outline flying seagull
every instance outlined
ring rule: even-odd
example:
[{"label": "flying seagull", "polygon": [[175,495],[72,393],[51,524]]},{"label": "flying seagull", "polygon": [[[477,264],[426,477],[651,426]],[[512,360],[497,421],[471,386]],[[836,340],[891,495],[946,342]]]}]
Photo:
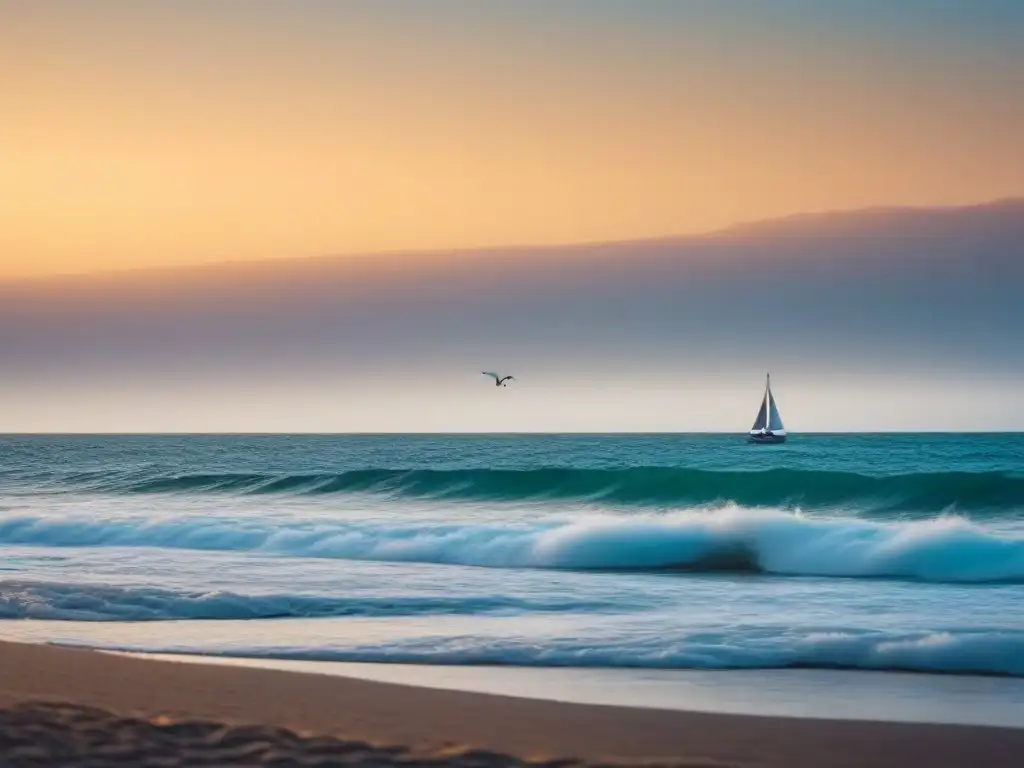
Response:
[{"label": "flying seagull", "polygon": [[499,374],[492,372],[482,372],[484,375],[492,377],[495,381],[495,386],[508,386],[504,383],[509,380],[514,380],[514,376],[510,375],[504,376],[499,376]]}]

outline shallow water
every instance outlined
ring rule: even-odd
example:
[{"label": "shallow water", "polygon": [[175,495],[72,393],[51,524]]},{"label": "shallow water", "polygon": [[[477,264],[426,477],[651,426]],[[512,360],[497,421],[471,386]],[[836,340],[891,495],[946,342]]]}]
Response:
[{"label": "shallow water", "polygon": [[1024,680],[1017,678],[899,673],[865,673],[845,670],[663,670],[437,666],[298,661],[275,659],[242,659],[196,656],[155,656],[164,660],[274,668],[290,671],[361,678],[381,682],[576,703],[748,715],[900,722],[919,722],[1024,728]]}]

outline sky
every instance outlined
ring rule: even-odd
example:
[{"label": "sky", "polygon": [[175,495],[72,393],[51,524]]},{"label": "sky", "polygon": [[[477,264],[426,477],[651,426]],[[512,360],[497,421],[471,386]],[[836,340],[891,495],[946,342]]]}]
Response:
[{"label": "sky", "polygon": [[228,2],[0,0],[0,168],[0,278],[179,264],[386,251],[615,240],[710,231],[733,223],[801,212],[887,204],[932,205],[972,203],[1022,194],[1024,179],[1024,6],[1012,0],[893,3],[886,0],[557,0],[398,2],[394,0],[317,0]]},{"label": "sky", "polygon": [[[653,0],[224,1],[0,0],[0,432],[744,431],[753,419],[768,369],[790,431],[1024,429],[1024,301],[1024,2],[997,0],[896,3],[877,0]],[[498,392],[479,371],[510,371],[518,381]]]},{"label": "sky", "polygon": [[[777,400],[790,431],[1024,430],[1024,301],[1024,198],[972,207],[874,210],[775,221],[709,235],[577,246],[502,248],[430,254],[388,254],[55,278],[0,286],[0,419],[8,431],[160,432],[653,431],[743,431],[753,422],[766,371],[771,371]],[[481,371],[513,373],[517,380],[500,390]]]}]

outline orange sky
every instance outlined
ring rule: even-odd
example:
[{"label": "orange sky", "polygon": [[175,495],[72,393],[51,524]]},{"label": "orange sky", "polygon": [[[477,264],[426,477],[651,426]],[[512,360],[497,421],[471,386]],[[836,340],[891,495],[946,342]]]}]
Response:
[{"label": "orange sky", "polygon": [[795,2],[780,2],[772,12],[739,2],[730,14],[709,3],[567,3],[547,12],[541,4],[438,3],[432,10],[386,3],[255,2],[228,4],[7,2],[0,0],[0,277],[364,251],[629,238],[708,230],[741,220],[805,211],[885,204],[956,204],[1024,194],[1024,45],[1005,20],[923,19],[883,10],[855,22],[840,12],[800,15]]}]

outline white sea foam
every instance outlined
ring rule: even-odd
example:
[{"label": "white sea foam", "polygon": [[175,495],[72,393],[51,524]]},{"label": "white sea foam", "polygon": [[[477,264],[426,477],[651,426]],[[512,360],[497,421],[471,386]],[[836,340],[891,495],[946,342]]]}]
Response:
[{"label": "white sea foam", "polygon": [[747,509],[733,506],[716,510],[691,510],[667,514],[595,515],[508,524],[485,523],[375,522],[304,522],[233,518],[165,517],[158,519],[99,519],[82,516],[6,515],[0,518],[0,543],[52,547],[155,547],[177,549],[253,551],[304,557],[468,565],[504,568],[614,569],[736,569],[786,575],[905,578],[936,582],[1014,582],[1024,580],[1024,540],[954,516],[918,521],[884,522],[847,518],[815,518],[782,511]]}]

